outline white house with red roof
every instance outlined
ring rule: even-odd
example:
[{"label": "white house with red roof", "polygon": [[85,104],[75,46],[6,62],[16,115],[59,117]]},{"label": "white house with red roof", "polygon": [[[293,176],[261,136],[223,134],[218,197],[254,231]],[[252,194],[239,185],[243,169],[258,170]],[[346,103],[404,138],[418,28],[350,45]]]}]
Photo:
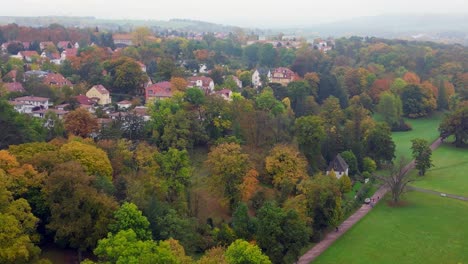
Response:
[{"label": "white house with red roof", "polygon": [[188,82],[188,87],[197,87],[204,91],[207,94],[209,94],[213,92],[215,86],[213,81],[210,77],[200,76],[195,76],[193,77],[189,77]]},{"label": "white house with red roof", "polygon": [[103,85],[94,85],[86,94],[86,96],[97,101],[99,105],[104,105],[111,104],[111,100],[110,93]]},{"label": "white house with red roof", "polygon": [[14,106],[15,110],[21,113],[32,113],[33,110],[48,109],[49,103],[49,98],[32,96],[22,96],[24,97],[19,97],[14,99],[14,101],[9,102]]},{"label": "white house with red roof", "polygon": [[145,88],[145,98],[147,103],[156,100],[171,98],[173,95],[171,88],[171,86],[172,86],[170,82],[165,81],[163,82],[159,82],[149,86]]}]

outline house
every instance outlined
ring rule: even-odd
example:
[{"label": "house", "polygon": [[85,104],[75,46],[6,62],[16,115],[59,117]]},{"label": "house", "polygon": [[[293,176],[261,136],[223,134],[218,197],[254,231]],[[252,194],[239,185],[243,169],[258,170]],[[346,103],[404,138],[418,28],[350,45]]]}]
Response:
[{"label": "house", "polygon": [[214,92],[216,93],[214,94],[221,96],[224,100],[231,101],[232,99],[232,91],[228,89],[223,89],[219,91]]},{"label": "house", "polygon": [[339,180],[343,175],[348,175],[349,166],[348,165],[344,159],[342,158],[340,154],[338,154],[330,163],[327,169],[326,173],[327,175],[332,171],[334,171],[336,175],[336,176]]},{"label": "house", "polygon": [[11,92],[15,92],[24,93],[25,91],[25,90],[21,83],[17,82],[12,82],[8,83],[5,83],[3,84],[7,91],[11,93]]},{"label": "house", "polygon": [[319,39],[315,39],[317,40],[314,40],[314,48],[322,52],[326,53],[327,51],[332,50],[332,47],[328,45],[327,41]]},{"label": "house", "polygon": [[33,77],[38,78],[42,78],[44,77],[49,73],[45,71],[35,70],[30,70],[32,71],[28,71],[24,73],[24,75],[26,79],[29,78]]},{"label": "house", "polygon": [[150,115],[148,113],[148,108],[144,106],[136,106],[133,110],[135,114],[143,118],[144,121],[149,121],[150,119]]},{"label": "house", "polygon": [[8,72],[3,78],[4,82],[6,80],[11,80],[12,82],[16,82],[17,74],[18,76],[18,71],[16,70],[12,70]]},{"label": "house", "polygon": [[117,47],[121,47],[132,46],[133,44],[132,38],[133,40],[133,38],[131,34],[114,34],[113,37],[114,45]]},{"label": "house", "polygon": [[172,97],[171,83],[166,81],[162,82],[159,82],[154,84],[147,87],[145,91],[145,99],[147,103],[148,103],[154,100],[158,100]]},{"label": "house", "polygon": [[295,73],[289,69],[284,67],[281,67],[274,69],[269,77],[270,84],[271,83],[278,83],[284,86],[288,85],[291,82],[299,79],[299,76]]},{"label": "house", "polygon": [[188,82],[188,87],[197,87],[204,91],[207,94],[212,93],[214,90],[214,83],[212,79],[208,77],[202,76],[196,76],[194,77],[189,77]]},{"label": "house", "polygon": [[106,105],[111,103],[111,100],[109,91],[102,85],[94,85],[86,94],[86,96],[92,99],[96,99],[98,104],[101,105]]},{"label": "house", "polygon": [[59,73],[48,73],[43,79],[43,83],[50,86],[55,87],[60,87],[67,86],[71,87],[72,85],[71,81],[70,81],[64,77],[64,76]]},{"label": "house", "polygon": [[88,105],[90,106],[94,104],[94,102],[90,99],[92,98],[90,98],[85,95],[79,94],[81,95],[75,96],[76,101],[81,105]]},{"label": "house", "polygon": [[61,49],[62,50],[69,48],[72,48],[73,46],[71,42],[69,41],[59,41],[57,44],[57,48]]},{"label": "house", "polygon": [[208,73],[208,69],[206,64],[199,64],[199,71],[197,72],[204,74],[204,73]]},{"label": "house", "polygon": [[17,56],[18,58],[20,57],[27,62],[32,62],[34,58],[38,58],[40,57],[38,53],[35,51],[20,51]]},{"label": "house", "polygon": [[42,97],[28,96],[22,96],[24,97],[20,97],[13,99],[15,100],[11,103],[18,112],[23,113],[31,113],[35,110],[46,109],[48,109],[49,103],[49,98]]},{"label": "house", "polygon": [[252,75],[252,84],[254,88],[258,88],[258,87],[262,86],[261,77],[260,78],[260,73],[256,68],[254,72]]},{"label": "house", "polygon": [[63,61],[70,58],[71,57],[76,57],[78,52],[78,49],[74,48],[68,48],[63,50],[60,56],[60,60]]},{"label": "house", "polygon": [[236,84],[240,90],[242,87],[242,82],[238,77],[233,75],[232,78],[236,83]]},{"label": "house", "polygon": [[123,101],[118,102],[117,105],[119,109],[127,109],[131,107],[132,106],[132,102],[127,100],[123,100]]}]

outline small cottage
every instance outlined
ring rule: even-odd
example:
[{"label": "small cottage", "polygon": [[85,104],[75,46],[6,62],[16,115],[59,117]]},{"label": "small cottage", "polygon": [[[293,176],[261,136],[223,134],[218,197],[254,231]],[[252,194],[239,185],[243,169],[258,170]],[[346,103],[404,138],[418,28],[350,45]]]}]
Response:
[{"label": "small cottage", "polygon": [[329,164],[326,172],[327,176],[332,170],[335,172],[337,178],[340,179],[344,174],[348,175],[349,166],[348,165],[344,159],[342,158],[340,154],[338,154]]}]

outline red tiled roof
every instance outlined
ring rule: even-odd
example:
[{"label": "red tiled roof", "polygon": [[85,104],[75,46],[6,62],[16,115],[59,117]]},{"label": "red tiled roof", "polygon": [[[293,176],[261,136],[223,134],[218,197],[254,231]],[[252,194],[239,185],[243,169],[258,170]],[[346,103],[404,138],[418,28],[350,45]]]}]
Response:
[{"label": "red tiled roof", "polygon": [[13,79],[16,79],[17,75],[17,70],[12,70],[6,74],[5,77],[7,77],[7,76]]},{"label": "red tiled roof", "polygon": [[82,105],[92,105],[93,103],[93,102],[90,98],[85,95],[79,95],[75,97],[75,98],[81,106]]},{"label": "red tiled roof", "polygon": [[38,56],[40,55],[35,51],[20,51],[20,53],[23,57],[27,57]]},{"label": "red tiled roof", "polygon": [[[271,72],[272,78],[283,79],[296,79],[298,75],[291,70],[287,68],[283,67],[278,67],[280,68],[276,68]],[[275,76],[275,74],[283,75],[281,77]]]},{"label": "red tiled roof", "polygon": [[68,86],[72,86],[72,83],[62,75],[59,73],[49,73],[43,78],[43,82],[48,85],[57,86],[63,86],[67,85]]},{"label": "red tiled roof", "polygon": [[13,82],[9,83],[4,83],[5,88],[10,92],[25,92],[25,90],[21,83],[17,82]]},{"label": "red tiled roof", "polygon": [[94,88],[100,93],[103,94],[109,94],[109,92],[103,85],[99,84],[100,85],[96,85],[91,88],[91,89]]},{"label": "red tiled roof", "polygon": [[153,97],[172,97],[171,84],[171,83],[166,81],[164,82],[159,82],[147,87],[146,90],[146,99]]},{"label": "red tiled roof", "polygon": [[49,98],[42,97],[30,96],[22,96],[24,97],[20,97],[13,99],[18,102],[25,101],[32,101],[45,102],[49,100]]}]

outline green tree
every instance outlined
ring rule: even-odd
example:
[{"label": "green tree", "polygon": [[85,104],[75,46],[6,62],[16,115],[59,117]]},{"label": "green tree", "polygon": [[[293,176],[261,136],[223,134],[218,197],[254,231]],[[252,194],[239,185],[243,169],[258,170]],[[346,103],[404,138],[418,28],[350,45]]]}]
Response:
[{"label": "green tree", "polygon": [[306,244],[309,239],[310,230],[294,211],[285,211],[272,202],[267,202],[259,210],[257,215],[258,221],[256,236],[258,244],[274,263],[290,263],[296,261],[300,250]]},{"label": "green tree", "polygon": [[356,157],[352,151],[348,150],[349,151],[345,151],[340,154],[343,159],[345,160],[349,167],[349,173],[350,175],[354,175],[358,173],[359,172],[358,167],[357,158]]},{"label": "green tree", "polygon": [[250,239],[252,236],[254,230],[253,223],[248,214],[248,208],[246,204],[244,203],[240,203],[234,212],[232,218],[232,227],[238,238],[246,239]]},{"label": "green tree", "polygon": [[306,101],[307,97],[312,95],[315,93],[314,92],[308,81],[302,80],[304,81],[295,81],[291,82],[287,85],[288,95],[291,101],[291,105],[293,110],[297,117],[298,117],[302,116],[306,114]]},{"label": "green tree", "polygon": [[127,230],[122,230],[115,234],[109,233],[107,238],[100,239],[97,246],[94,250],[94,254],[104,263],[111,263],[148,264],[152,263],[159,264],[176,264],[180,263],[178,257],[172,250],[169,243],[165,242],[161,242],[157,243],[151,240],[142,241],[138,239],[136,233],[131,229]]},{"label": "green tree", "polygon": [[375,162],[372,158],[368,157],[364,157],[363,162],[363,170],[364,172],[373,173],[377,168],[377,166]]},{"label": "green tree", "polygon": [[428,115],[434,110],[436,106],[436,102],[433,94],[429,94],[429,92],[424,90],[418,85],[414,84],[411,84],[406,86],[403,90],[401,94],[401,99],[403,104],[402,109],[403,107],[403,112],[406,116],[411,118],[415,118]]},{"label": "green tree", "polygon": [[227,249],[225,253],[225,256],[228,264],[270,264],[271,262],[268,257],[264,255],[258,246],[249,243],[243,240],[239,239],[231,244]]},{"label": "green tree", "polygon": [[388,162],[391,162],[395,157],[395,149],[396,147],[391,136],[391,131],[387,124],[383,123],[378,123],[370,132],[365,138],[366,146],[366,152],[372,159],[376,161],[378,165]]},{"label": "green tree", "polygon": [[163,180],[164,189],[168,189],[167,190],[166,200],[171,203],[185,197],[185,193],[186,189],[190,182],[191,170],[189,163],[188,151],[184,150],[181,151],[174,148],[169,148],[169,150],[165,152],[160,153],[156,156],[156,160],[160,167],[159,171],[157,172],[157,176]]},{"label": "green tree", "polygon": [[351,180],[349,176],[345,174],[345,175],[342,176],[338,181],[340,188],[341,191],[344,195],[344,193],[348,193],[352,188],[352,184]]},{"label": "green tree", "polygon": [[285,109],[284,105],[274,97],[273,91],[271,88],[267,87],[262,91],[262,93],[256,97],[255,101],[258,109],[270,112],[274,115],[277,115],[282,113],[286,110]]},{"label": "green tree", "polygon": [[11,145],[19,144],[34,141],[44,141],[46,134],[45,129],[41,121],[24,114],[17,113],[9,103],[5,100],[0,98],[0,126],[2,130],[2,133],[0,133],[0,149],[3,149]]},{"label": "green tree", "polygon": [[447,92],[444,81],[441,79],[439,83],[438,91],[437,104],[437,109],[441,110],[448,109],[449,107],[449,102],[447,96]]},{"label": "green tree", "polygon": [[273,45],[268,43],[261,46],[259,50],[259,61],[262,66],[270,67],[274,67],[276,64],[277,56],[277,52],[274,48]]},{"label": "green tree", "polygon": [[399,126],[402,121],[401,117],[403,113],[402,107],[402,103],[398,95],[396,95],[390,92],[385,92],[381,94],[379,102],[377,108],[379,112],[382,116],[384,120],[389,126],[389,127],[393,129]]},{"label": "green tree", "polygon": [[152,238],[151,232],[149,229],[150,224],[146,217],[142,215],[142,213],[135,204],[131,203],[125,202],[118,210],[114,212],[114,222],[109,225],[109,231],[115,234],[122,230],[127,230],[131,229],[136,233],[138,240],[151,240]]},{"label": "green tree", "polygon": [[439,127],[440,135],[442,138],[446,138],[452,135],[456,138],[455,139],[454,143],[456,147],[462,147],[468,144],[468,106],[462,106],[457,109],[445,117]]},{"label": "green tree", "polygon": [[341,108],[339,100],[335,96],[331,96],[325,99],[321,107],[319,115],[324,122],[324,127],[326,135],[322,145],[323,146],[322,151],[325,159],[329,160],[333,159],[336,154],[343,148],[343,125],[345,118],[344,112]]},{"label": "green tree", "polygon": [[128,57],[122,56],[117,59],[104,62],[104,67],[109,73],[112,78],[112,88],[121,93],[126,93],[137,94],[147,80],[147,76],[142,70],[139,64],[134,60]]},{"label": "green tree", "polygon": [[306,157],[311,167],[315,170],[319,170],[323,165],[323,158],[321,155],[321,143],[325,136],[325,132],[324,128],[323,121],[319,116],[304,116],[296,119],[295,124],[295,129],[298,142],[301,150]]},{"label": "green tree", "polygon": [[415,159],[416,164],[415,168],[419,170],[419,175],[425,175],[426,170],[433,166],[431,158],[432,154],[432,151],[427,140],[418,138],[411,140],[412,146],[411,146],[413,158]]},{"label": "green tree", "polygon": [[107,227],[111,220],[113,211],[116,209],[117,205],[113,199],[105,194],[97,191],[92,185],[95,180],[95,176],[88,176],[81,165],[75,161],[71,161],[57,165],[46,180],[44,190],[51,214],[50,222],[47,224],[47,228],[55,233],[55,241],[59,241],[73,248],[77,248],[80,251],[95,247],[97,240],[104,236],[107,232]]},{"label": "green tree", "polygon": [[327,175],[318,174],[310,179],[303,181],[298,188],[299,192],[306,197],[307,205],[307,215],[313,219],[312,224],[312,228],[316,237],[319,238],[322,233],[326,228],[336,226],[343,216],[342,205],[342,195],[338,181],[335,177],[331,177]]}]

